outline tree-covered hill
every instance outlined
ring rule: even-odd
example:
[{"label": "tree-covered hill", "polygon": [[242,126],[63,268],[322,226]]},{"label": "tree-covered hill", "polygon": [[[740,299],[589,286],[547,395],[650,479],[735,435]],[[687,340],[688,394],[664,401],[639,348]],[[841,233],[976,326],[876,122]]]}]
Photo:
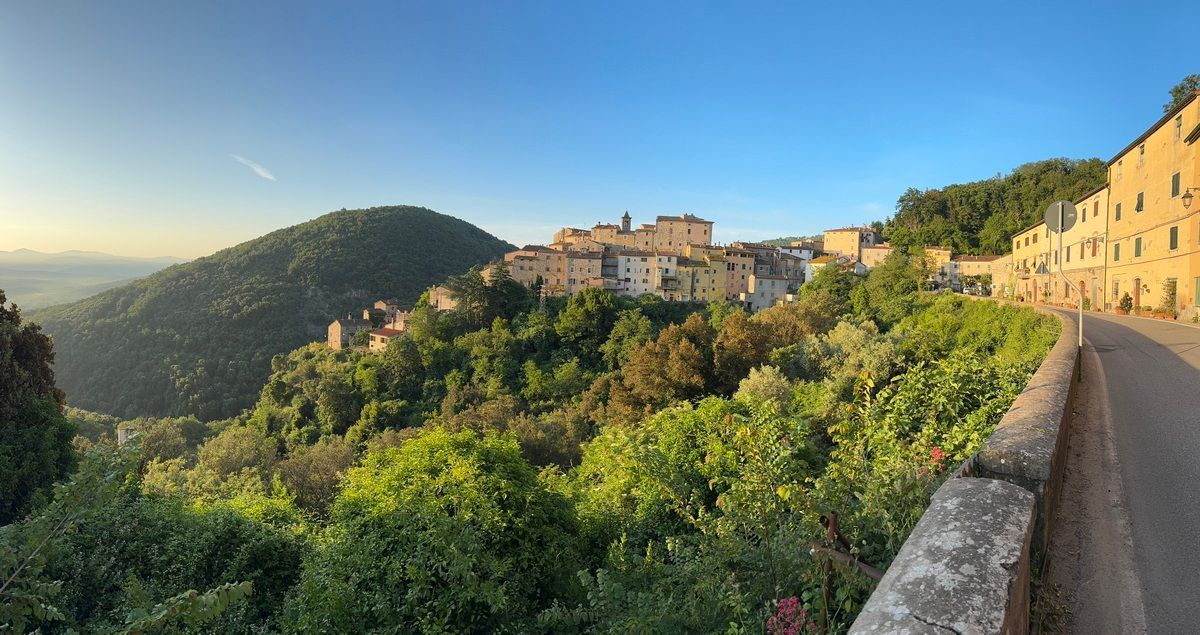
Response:
[{"label": "tree-covered hill", "polygon": [[1105,162],[1096,158],[1081,160],[1060,158],[1029,163],[1019,166],[1009,174],[990,179],[926,190],[910,188],[897,200],[896,213],[884,224],[884,234],[892,244],[900,246],[921,245],[940,245],[952,247],[956,253],[985,254],[1003,254],[1011,251],[1011,236],[1040,219],[1045,206],[1056,200],[1075,200],[1106,183],[1107,173]]},{"label": "tree-covered hill", "polygon": [[187,415],[209,419],[226,418],[253,404],[261,386],[271,371],[271,357],[323,337],[329,321],[382,296],[413,303],[427,287],[501,255],[513,246],[461,220],[418,207],[400,206],[333,212],[306,223],[286,228],[75,303],[45,309],[28,317],[54,337],[57,379],[71,405],[125,417]]}]

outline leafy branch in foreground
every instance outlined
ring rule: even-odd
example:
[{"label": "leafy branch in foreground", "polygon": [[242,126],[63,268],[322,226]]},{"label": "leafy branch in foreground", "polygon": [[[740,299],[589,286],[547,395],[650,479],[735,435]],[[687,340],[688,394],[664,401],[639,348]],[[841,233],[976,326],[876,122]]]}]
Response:
[{"label": "leafy branch in foreground", "polygon": [[52,602],[61,589],[61,581],[46,581],[43,574],[47,563],[47,552],[82,518],[100,508],[115,496],[131,466],[132,452],[119,452],[100,444],[88,449],[79,471],[66,481],[55,485],[53,501],[39,512],[23,521],[0,528],[0,626],[22,634],[28,626],[47,621],[64,619],[62,613]]},{"label": "leafy branch in foreground", "polygon": [[[138,450],[132,446],[118,450],[104,444],[95,444],[86,451],[79,471],[68,480],[55,486],[53,501],[39,512],[23,521],[0,528],[0,631],[24,633],[45,623],[66,620],[65,614],[54,603],[62,588],[62,580],[47,580],[46,569],[48,557],[76,525],[112,502],[118,495],[136,465]],[[115,631],[133,635],[150,632],[175,621],[198,624],[216,617],[232,604],[250,595],[253,590],[250,582],[221,585],[203,594],[191,589],[147,609],[132,609],[125,626]]]},{"label": "leafy branch in foreground", "polygon": [[231,605],[251,595],[252,591],[252,583],[247,581],[222,585],[203,593],[190,590],[168,599],[149,609],[136,609],[131,612],[127,626],[120,632],[124,635],[140,635],[154,631],[174,621],[178,620],[190,625],[197,625],[217,617]]}]

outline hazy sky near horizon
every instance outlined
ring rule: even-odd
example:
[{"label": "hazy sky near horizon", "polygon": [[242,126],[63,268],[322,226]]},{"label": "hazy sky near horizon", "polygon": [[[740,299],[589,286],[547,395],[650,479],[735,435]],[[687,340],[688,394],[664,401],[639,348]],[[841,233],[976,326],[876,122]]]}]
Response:
[{"label": "hazy sky near horizon", "polygon": [[1200,72],[1189,3],[905,3],[509,2],[78,2],[10,2],[0,9],[0,249],[95,250],[127,255],[199,256],[336,209],[395,204],[420,205],[467,220],[513,243],[546,242],[557,227],[615,220],[628,208],[636,222],[685,211],[715,220],[718,241],[814,233],[828,227],[885,218],[906,187],[926,188],[993,176],[1028,161],[1059,156],[1108,158],[1161,116],[1168,89],[1187,74]]}]

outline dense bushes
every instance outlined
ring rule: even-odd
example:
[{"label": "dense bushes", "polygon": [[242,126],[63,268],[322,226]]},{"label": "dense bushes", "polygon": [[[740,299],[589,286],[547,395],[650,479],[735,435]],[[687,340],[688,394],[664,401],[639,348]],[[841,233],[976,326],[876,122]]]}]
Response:
[{"label": "dense bushes", "polygon": [[[279,580],[221,618],[229,628],[275,628],[302,632],[417,631],[430,632],[762,632],[768,623],[801,630],[845,630],[871,590],[870,580],[839,562],[826,588],[825,561],[811,554],[826,534],[823,520],[837,514],[846,544],[828,545],[877,568],[887,565],[952,467],[978,449],[1056,337],[1057,322],[1024,309],[916,291],[917,270],[898,256],[863,280],[831,267],[806,284],[799,302],[750,315],[722,302],[705,307],[615,298],[598,289],[534,307],[514,293],[496,293],[472,273],[453,282],[476,301],[449,314],[418,308],[413,329],[378,355],[310,346],[276,358],[257,405],[242,416],[196,429],[193,420],[178,420],[174,436],[160,419],[135,423],[147,441],[141,478],[104,520],[81,530],[76,560],[101,566],[109,585],[85,576],[82,563],[59,573],[72,600],[70,622],[82,628],[110,623],[122,602],[156,602],[196,575],[195,587],[237,580]],[[114,531],[122,545],[95,545],[103,527],[122,514],[147,521],[147,538]],[[134,562],[136,550],[161,542],[182,560]],[[220,539],[229,541],[230,554],[205,551]],[[259,544],[279,551],[259,561]]]},{"label": "dense bushes", "polygon": [[143,493],[132,486],[94,516],[79,524],[51,560],[50,577],[63,581],[62,608],[69,617],[65,623],[88,633],[123,624],[131,607],[152,605],[163,598],[192,589],[204,589],[227,583],[251,582],[254,590],[253,599],[235,606],[217,621],[216,631],[237,632],[278,628],[278,614],[286,596],[298,580],[305,545],[293,531],[262,522],[225,503],[199,509],[186,504],[182,499]]},{"label": "dense bushes", "polygon": [[332,521],[312,559],[307,563],[292,612],[291,630],[308,633],[369,632],[394,629],[399,625],[425,632],[494,632],[501,629],[515,631],[550,600],[570,588],[568,577],[579,567],[574,514],[565,498],[547,489],[511,439],[432,431],[395,448],[368,455],[363,466],[351,471],[332,511]]}]

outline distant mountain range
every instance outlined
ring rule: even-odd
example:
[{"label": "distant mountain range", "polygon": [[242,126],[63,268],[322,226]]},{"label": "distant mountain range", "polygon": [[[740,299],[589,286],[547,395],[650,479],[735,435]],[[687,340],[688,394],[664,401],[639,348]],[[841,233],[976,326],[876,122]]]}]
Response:
[{"label": "distant mountain range", "polygon": [[121,256],[89,251],[70,251],[47,253],[26,249],[19,249],[12,251],[0,251],[0,286],[9,300],[24,309],[34,309],[78,300],[158,271],[171,265],[187,262],[184,258],[168,257],[144,258]]},{"label": "distant mountain range", "polygon": [[271,371],[272,357],[325,337],[325,329],[333,319],[385,297],[413,304],[424,290],[454,275],[501,257],[515,247],[464,221],[419,207],[399,206],[334,212],[305,223],[280,230],[73,303],[30,312],[25,319],[41,324],[54,339],[56,378],[71,405],[120,417],[194,415],[206,420],[226,418],[253,404]]}]

